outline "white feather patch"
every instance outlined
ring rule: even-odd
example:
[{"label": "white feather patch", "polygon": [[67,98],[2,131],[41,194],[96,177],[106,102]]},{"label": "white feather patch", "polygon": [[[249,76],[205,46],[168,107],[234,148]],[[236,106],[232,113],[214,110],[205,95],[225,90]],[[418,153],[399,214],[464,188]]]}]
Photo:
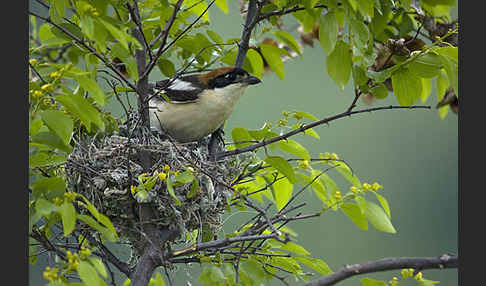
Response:
[{"label": "white feather patch", "polygon": [[192,85],[190,82],[188,82],[177,79],[169,86],[169,89],[176,90],[194,90],[198,88],[193,86]]}]

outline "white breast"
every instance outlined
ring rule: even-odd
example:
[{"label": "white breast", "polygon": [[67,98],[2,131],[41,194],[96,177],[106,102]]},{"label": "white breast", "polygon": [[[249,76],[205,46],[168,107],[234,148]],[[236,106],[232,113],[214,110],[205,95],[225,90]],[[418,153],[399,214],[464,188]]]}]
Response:
[{"label": "white breast", "polygon": [[151,126],[162,132],[167,133],[180,142],[187,142],[196,141],[210,134],[219,128],[228,118],[231,114],[237,101],[246,89],[246,85],[235,84],[220,89],[208,90],[201,94],[197,101],[188,103],[169,103],[158,99],[150,101],[150,110],[149,108]]}]

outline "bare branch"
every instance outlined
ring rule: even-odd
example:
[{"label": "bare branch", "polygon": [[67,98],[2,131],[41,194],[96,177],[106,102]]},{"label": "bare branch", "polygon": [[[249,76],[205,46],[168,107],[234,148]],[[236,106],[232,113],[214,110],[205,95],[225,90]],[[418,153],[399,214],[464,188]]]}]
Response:
[{"label": "bare branch", "polygon": [[[270,17],[275,16],[280,16],[303,10],[305,10],[305,7],[294,7],[294,8],[287,9],[289,8],[283,8],[280,10],[271,11],[266,13],[262,14],[258,17],[258,21],[261,21]],[[327,6],[326,5],[319,4],[317,5],[316,5],[312,8],[327,8]]]},{"label": "bare branch", "polygon": [[239,43],[239,49],[236,57],[235,64],[236,67],[242,67],[246,56],[246,54],[249,48],[249,42],[252,31],[254,27],[257,23],[261,8],[258,5],[257,0],[249,0],[245,23],[240,42]]},{"label": "bare branch", "polygon": [[418,271],[426,269],[433,269],[456,268],[458,267],[458,256],[450,256],[445,254],[439,257],[408,258],[387,258],[358,264],[348,265],[341,269],[321,279],[303,285],[306,286],[324,286],[333,285],[343,280],[353,276],[368,273],[408,268],[412,268]]},{"label": "bare branch", "polygon": [[217,158],[221,159],[225,157],[239,154],[252,151],[256,149],[276,142],[282,140],[286,139],[299,133],[303,132],[308,129],[345,117],[361,113],[377,111],[381,110],[402,109],[430,109],[430,106],[394,106],[385,106],[366,109],[359,110],[355,111],[346,111],[342,113],[321,120],[315,121],[309,124],[276,137],[266,140],[264,140],[259,143],[255,144],[242,148],[235,149],[217,154]]}]

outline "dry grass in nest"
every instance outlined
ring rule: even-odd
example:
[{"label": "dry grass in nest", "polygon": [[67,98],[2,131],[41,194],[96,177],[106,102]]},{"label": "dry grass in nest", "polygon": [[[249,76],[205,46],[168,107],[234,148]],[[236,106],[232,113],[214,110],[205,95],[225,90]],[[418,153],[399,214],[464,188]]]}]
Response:
[{"label": "dry grass in nest", "polygon": [[[209,138],[205,138],[201,142],[180,144],[164,139],[146,129],[140,128],[130,136],[121,129],[120,133],[100,138],[85,136],[77,140],[72,153],[69,157],[66,166],[69,187],[74,191],[82,194],[88,198],[100,212],[109,217],[121,238],[130,242],[134,245],[141,240],[141,223],[135,212],[137,202],[152,204],[156,217],[152,222],[162,227],[167,226],[179,228],[182,238],[189,232],[199,228],[201,234],[203,229],[210,229],[213,234],[221,228],[221,216],[227,206],[228,199],[232,192],[226,188],[215,188],[215,179],[227,185],[239,174],[249,159],[248,155],[226,159],[217,163],[209,160],[208,148]],[[159,178],[144,198],[132,194],[131,187],[139,184],[138,177],[144,173],[148,178],[164,171],[166,165],[170,167],[169,177],[173,180],[175,171],[183,172],[189,168],[194,171],[199,187],[192,197],[187,197],[193,183],[188,183],[174,187],[174,192],[181,204],[177,205],[176,201],[167,191],[166,181]],[[146,151],[150,156],[152,168],[144,172],[139,154]]]}]

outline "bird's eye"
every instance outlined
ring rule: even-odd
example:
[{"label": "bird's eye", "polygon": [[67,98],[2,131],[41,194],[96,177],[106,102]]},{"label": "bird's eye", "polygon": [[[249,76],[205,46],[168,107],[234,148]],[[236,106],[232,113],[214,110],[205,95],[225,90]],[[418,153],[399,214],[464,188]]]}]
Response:
[{"label": "bird's eye", "polygon": [[231,73],[232,74],[228,74],[224,77],[228,80],[231,81],[235,80],[235,74]]}]

